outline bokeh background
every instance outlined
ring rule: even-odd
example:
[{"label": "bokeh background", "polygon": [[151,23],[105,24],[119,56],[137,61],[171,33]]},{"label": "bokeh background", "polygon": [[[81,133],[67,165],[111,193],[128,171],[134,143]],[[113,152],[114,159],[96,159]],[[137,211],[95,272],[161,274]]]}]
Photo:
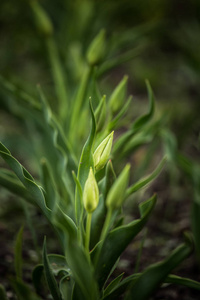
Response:
[{"label": "bokeh background", "polygon": [[[71,97],[75,92],[78,84],[84,73],[85,56],[89,45],[91,41],[102,28],[106,30],[106,54],[105,60],[111,60],[114,64],[117,60],[121,62],[102,76],[100,71],[98,81],[102,94],[109,94],[126,73],[129,78],[128,89],[134,100],[128,118],[134,118],[147,110],[147,94],[145,86],[145,79],[149,80],[156,96],[157,114],[165,117],[164,124],[170,131],[180,152],[187,157],[192,158],[199,165],[200,92],[200,1],[196,0],[95,0],[41,0],[40,3],[47,13],[52,21],[54,29],[54,37],[60,57],[63,70],[66,75],[66,84],[70,89]],[[30,4],[29,0],[2,0],[0,4],[0,75],[34,97],[36,96],[36,86],[39,82],[45,91],[51,104],[52,108],[56,110],[57,101],[47,48],[47,37],[38,30]],[[167,169],[146,194],[150,194],[156,190],[160,199],[152,219],[149,225],[149,231],[142,264],[148,264],[157,261],[165,256],[182,238],[182,232],[190,229],[190,212],[193,193],[189,180],[176,166],[169,165]],[[22,206],[16,202],[13,196],[1,189],[0,227],[1,239],[4,246],[0,251],[0,255],[4,261],[0,268],[4,284],[10,286],[6,278],[13,274],[13,242],[17,227],[19,228],[24,219],[24,212]],[[30,160],[27,142],[26,129],[18,118],[10,114],[12,102],[0,83],[0,137],[24,165],[37,174],[34,161]],[[198,293],[182,288],[169,287],[163,292],[158,292],[156,299],[198,299]],[[35,252],[30,250],[32,242],[30,236],[30,229],[26,228],[25,235],[26,245],[23,250],[28,262],[25,271],[25,276],[29,282],[30,265],[35,259]],[[200,281],[198,265],[193,256],[177,273]],[[139,247],[136,242],[125,254],[120,266],[129,273],[133,267],[131,262],[135,257]],[[142,163],[144,157],[147,153],[146,147],[142,147],[130,159],[136,167]],[[30,214],[39,220],[41,228],[41,239],[48,226],[45,220],[34,210]],[[136,207],[128,203],[128,210],[135,214]],[[51,246],[52,250],[58,251],[52,238]],[[152,149],[160,157],[161,150],[158,146],[158,150]],[[11,289],[9,299],[15,299]]]}]

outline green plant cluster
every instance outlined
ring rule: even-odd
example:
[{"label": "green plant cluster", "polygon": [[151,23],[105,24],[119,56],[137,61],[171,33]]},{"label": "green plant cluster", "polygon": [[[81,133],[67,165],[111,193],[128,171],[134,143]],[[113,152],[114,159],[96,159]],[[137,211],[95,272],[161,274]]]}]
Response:
[{"label": "green plant cluster", "polygon": [[[24,300],[39,300],[43,289],[44,279],[53,300],[81,299],[90,300],[104,299],[108,300],[121,298],[141,300],[149,298],[164,283],[174,283],[200,290],[200,282],[172,275],[171,271],[193,252],[193,239],[190,233],[185,233],[185,241],[160,262],[150,265],[140,273],[136,272],[126,278],[123,273],[113,279],[113,272],[117,267],[120,257],[127,247],[145,226],[156,204],[156,194],[139,204],[140,217],[127,223],[123,211],[127,199],[153,181],[160,173],[168,159],[179,164],[189,174],[196,172],[193,181],[196,193],[194,212],[194,236],[196,248],[199,249],[197,205],[199,211],[199,189],[198,185],[199,169],[194,167],[192,162],[181,156],[173,142],[173,137],[170,132],[159,129],[162,120],[155,120],[155,100],[150,84],[146,81],[149,103],[149,108],[147,113],[139,117],[130,124],[126,125],[126,114],[132,103],[132,97],[127,96],[128,77],[125,75],[109,97],[102,95],[98,86],[98,79],[115,66],[135,55],[134,51],[128,52],[114,59],[107,56],[107,42],[105,29],[101,30],[88,46],[84,56],[76,56],[75,60],[82,58],[81,63],[73,66],[73,75],[67,77],[63,70],[57,46],[53,36],[54,29],[50,19],[46,12],[37,1],[30,1],[37,27],[45,41],[51,64],[57,98],[57,102],[51,106],[40,86],[37,87],[37,96],[33,96],[4,78],[0,77],[0,85],[5,97],[5,105],[10,114],[18,118],[22,124],[26,124],[32,139],[30,156],[37,158],[36,168],[41,177],[36,180],[12,154],[2,142],[0,146],[0,155],[9,167],[0,169],[0,184],[27,202],[36,206],[46,218],[56,234],[62,254],[48,254],[47,244],[48,236],[44,239],[42,259],[34,269],[32,275],[34,290],[23,280],[23,265],[22,250],[23,228],[18,231],[15,247],[15,267],[16,277],[11,280],[18,298]],[[169,150],[152,173],[135,182],[131,181],[132,167],[127,162],[129,155],[140,146],[151,142],[156,135],[161,136]],[[71,92],[69,83],[74,74],[78,74],[76,93]],[[122,128],[125,123],[128,130],[115,137],[115,132]],[[7,300],[5,289],[0,285],[0,297]]]}]

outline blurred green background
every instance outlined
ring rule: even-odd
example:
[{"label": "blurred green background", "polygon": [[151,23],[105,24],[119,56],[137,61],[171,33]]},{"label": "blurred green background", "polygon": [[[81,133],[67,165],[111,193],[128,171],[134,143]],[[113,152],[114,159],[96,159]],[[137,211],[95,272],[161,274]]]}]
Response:
[{"label": "blurred green background", "polygon": [[[174,130],[178,131],[178,138],[183,145],[186,134],[192,135],[199,124],[198,114],[200,103],[199,77],[200,73],[200,1],[162,0],[131,1],[127,0],[122,1],[116,0],[59,0],[55,1],[47,0],[41,0],[40,3],[52,20],[54,27],[54,36],[61,58],[62,66],[68,77],[68,84],[72,93],[81,77],[84,63],[83,59],[87,48],[93,38],[103,27],[106,31],[107,41],[106,58],[119,56],[126,52],[128,61],[108,72],[103,81],[103,93],[109,93],[125,73],[129,75],[129,90],[139,101],[145,95],[144,80],[148,78],[155,92],[157,100],[163,106],[167,108],[172,120]],[[0,2],[0,74],[15,83],[34,94],[36,84],[40,83],[45,90],[49,92],[52,102],[56,102],[50,66],[45,44],[45,37],[39,33],[35,25],[33,13],[30,7],[30,1],[26,0],[13,1],[9,0]],[[138,106],[138,110],[143,110],[143,105],[141,100]]]}]

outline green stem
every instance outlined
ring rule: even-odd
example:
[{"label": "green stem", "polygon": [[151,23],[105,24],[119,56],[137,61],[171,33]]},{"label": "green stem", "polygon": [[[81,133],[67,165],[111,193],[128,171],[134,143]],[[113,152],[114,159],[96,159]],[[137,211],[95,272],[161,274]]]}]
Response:
[{"label": "green stem", "polygon": [[90,252],[89,248],[90,242],[90,235],[91,227],[92,213],[88,213],[87,216],[86,227],[86,231],[85,244],[85,248],[89,258],[90,260],[89,250]]},{"label": "green stem", "polygon": [[136,262],[135,269],[134,273],[138,273],[139,266],[140,264],[142,252],[144,245],[144,243],[146,239],[148,229],[146,228],[141,242],[140,245],[139,251],[137,257]]},{"label": "green stem", "polygon": [[108,232],[110,228],[110,224],[112,215],[112,211],[113,210],[109,209],[108,210],[104,224],[103,228],[101,233],[100,240],[104,240],[105,239]]}]

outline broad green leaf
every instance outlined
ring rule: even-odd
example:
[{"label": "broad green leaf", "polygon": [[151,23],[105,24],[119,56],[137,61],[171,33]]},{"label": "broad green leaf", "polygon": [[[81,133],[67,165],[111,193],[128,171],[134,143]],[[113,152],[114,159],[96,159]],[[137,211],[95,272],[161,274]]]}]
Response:
[{"label": "broad green leaf", "polygon": [[23,235],[23,225],[18,232],[15,243],[15,245],[14,250],[15,248],[14,255],[14,261],[16,277],[22,279],[22,263],[23,265],[22,256],[22,251]]},{"label": "broad green leaf", "polygon": [[65,255],[67,259],[67,262],[71,271],[72,275],[73,278],[80,288],[85,300],[93,299],[97,299],[99,298],[97,285],[94,275],[94,271],[92,265],[89,263],[88,258],[85,252],[81,246],[75,241],[68,240],[68,246],[65,251]]},{"label": "broad green leaf", "polygon": [[133,298],[136,300],[145,300],[149,298],[159,287],[165,280],[170,272],[177,266],[186,258],[188,257],[192,250],[193,246],[191,241],[187,238],[186,242],[178,247],[164,260],[158,263],[154,264],[150,266],[134,281],[129,290],[125,299],[128,300],[132,300]]},{"label": "broad green leaf", "polygon": [[17,295],[18,299],[23,300],[43,300],[31,290],[31,288],[20,279],[19,278],[17,279],[13,279],[12,278],[11,283]]},{"label": "broad green leaf", "polygon": [[98,256],[98,260],[96,264],[95,273],[100,288],[102,288],[113,266],[122,253],[129,244],[134,237],[139,233],[145,224],[156,202],[156,197],[155,195],[140,205],[140,209],[142,213],[142,215],[140,219],[132,221],[131,223],[118,227],[110,232],[107,236],[103,243],[103,245],[99,244],[95,249],[95,250],[92,254],[92,260],[95,261],[95,253],[98,253],[98,248],[101,247],[100,253]]},{"label": "broad green leaf", "polygon": [[[49,263],[52,271],[55,276],[57,276],[61,274],[61,273],[66,275],[64,276],[69,276],[70,271],[68,266],[66,262],[66,258],[64,256],[56,254],[49,254],[48,257]],[[42,290],[44,283],[43,284],[44,274],[44,267],[41,263],[34,268],[34,269],[32,273],[32,278],[36,291],[38,291]]]},{"label": "broad green leaf", "polygon": [[144,187],[154,180],[160,173],[162,170],[166,162],[167,158],[165,157],[164,157],[159,164],[155,170],[149,175],[141,179],[137,182],[128,188],[126,192],[126,197],[130,196],[130,195]]},{"label": "broad green leaf", "polygon": [[37,185],[32,177],[28,171],[13,157],[8,149],[1,143],[0,144],[0,155],[11,168],[32,196],[34,200],[34,203],[41,209],[45,216],[49,219],[50,215],[50,211],[47,207],[45,201],[44,195],[42,189]]},{"label": "broad green leaf", "polygon": [[56,254],[49,254],[48,257],[49,263],[53,272],[56,276],[61,272],[66,273],[64,274],[68,275],[70,274],[70,270],[67,264],[65,256]]},{"label": "broad green leaf", "polygon": [[5,289],[4,288],[2,284],[0,284],[0,299],[3,300],[8,300]]},{"label": "broad green leaf", "polygon": [[94,276],[92,267],[84,250],[78,241],[77,229],[73,221],[58,208],[55,212],[54,221],[55,225],[62,231],[62,237],[64,245],[63,246],[67,263],[72,275],[71,275],[75,282],[80,288],[81,292],[84,296],[84,300],[93,299],[98,299],[98,294],[97,285]]},{"label": "broad green leaf", "polygon": [[[84,186],[87,179],[89,173],[90,167],[94,168],[93,155],[93,146],[96,130],[96,124],[91,102],[90,103],[90,108],[92,119],[92,124],[90,134],[83,148],[79,164],[78,171],[78,180],[80,183],[82,190],[84,189]],[[78,190],[76,187],[76,197],[75,201],[76,201],[75,205],[76,211],[76,218],[78,222],[79,222],[81,218],[80,218],[83,212],[83,205],[82,200],[79,196]]]},{"label": "broad green leaf", "polygon": [[44,266],[41,264],[37,265],[33,270],[32,275],[32,279],[36,292],[39,292],[42,288],[42,280],[44,279],[43,275],[44,277]]},{"label": "broad green leaf", "polygon": [[60,291],[63,299],[67,300],[71,300],[72,299],[72,295],[74,286],[74,282],[73,278],[68,275],[67,275],[63,277],[60,282]]},{"label": "broad green leaf", "polygon": [[47,283],[52,296],[54,300],[62,300],[60,292],[58,288],[58,286],[52,271],[49,261],[46,251],[46,240],[44,241],[43,250],[43,258],[44,270]]}]

